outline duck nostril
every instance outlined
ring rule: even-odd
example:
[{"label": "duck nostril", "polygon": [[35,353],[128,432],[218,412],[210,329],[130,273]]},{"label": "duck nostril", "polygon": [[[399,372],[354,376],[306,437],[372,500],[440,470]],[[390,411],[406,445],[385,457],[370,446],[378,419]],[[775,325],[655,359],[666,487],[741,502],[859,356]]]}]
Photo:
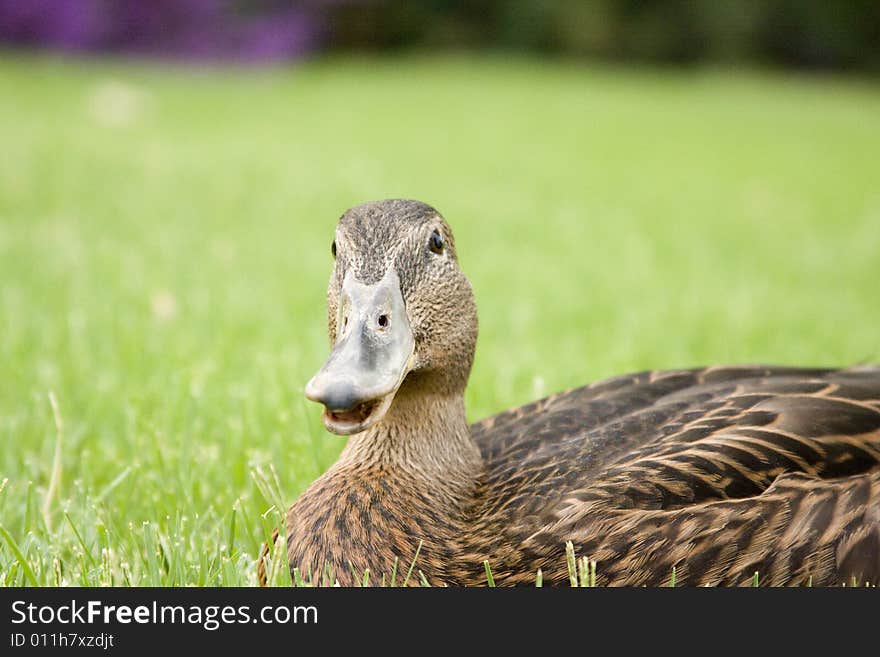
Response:
[{"label": "duck nostril", "polygon": [[384,328],[388,327],[389,321],[388,315],[384,314],[383,314],[378,317],[378,323],[379,327]]}]

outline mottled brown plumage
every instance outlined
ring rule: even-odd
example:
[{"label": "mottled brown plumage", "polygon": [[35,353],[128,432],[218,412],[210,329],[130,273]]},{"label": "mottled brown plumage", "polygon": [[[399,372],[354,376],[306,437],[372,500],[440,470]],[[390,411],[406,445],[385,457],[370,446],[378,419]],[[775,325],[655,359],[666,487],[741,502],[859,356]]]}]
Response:
[{"label": "mottled brown plumage", "polygon": [[[328,565],[341,585],[355,584],[369,567],[372,582],[410,564],[421,541],[416,567],[434,585],[485,584],[484,560],[488,560],[498,585],[532,584],[540,567],[546,584],[568,583],[564,543],[572,541],[578,553],[596,560],[598,584],[653,585],[668,583],[674,566],[679,585],[749,585],[755,572],[766,585],[880,583],[880,368],[864,367],[840,370],[773,367],[727,367],[640,373],[561,393],[467,426],[462,396],[473,358],[477,329],[476,311],[469,284],[459,269],[449,227],[433,208],[413,201],[381,201],[352,208],[341,218],[336,235],[337,258],[328,293],[328,325],[332,345],[346,319],[342,286],[346,274],[368,285],[380,280],[391,266],[396,270],[415,342],[413,357],[386,413],[363,431],[352,435],[339,460],[296,501],[287,514],[289,567],[319,574]],[[427,248],[433,231],[441,233],[446,246],[440,254]]]}]

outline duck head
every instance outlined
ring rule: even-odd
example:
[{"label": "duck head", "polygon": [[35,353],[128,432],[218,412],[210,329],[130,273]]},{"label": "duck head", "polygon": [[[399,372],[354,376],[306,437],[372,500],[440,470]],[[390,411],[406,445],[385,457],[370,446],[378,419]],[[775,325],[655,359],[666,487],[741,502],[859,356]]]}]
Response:
[{"label": "duck head", "polygon": [[396,399],[406,394],[462,395],[472,366],[477,333],[477,314],[471,286],[459,268],[452,231],[436,209],[413,200],[386,200],[363,204],[350,209],[339,219],[332,247],[334,266],[328,289],[327,315],[331,352],[323,366],[306,385],[306,397],[324,405],[323,423],[330,432],[345,435],[362,432],[382,421],[393,407]]}]

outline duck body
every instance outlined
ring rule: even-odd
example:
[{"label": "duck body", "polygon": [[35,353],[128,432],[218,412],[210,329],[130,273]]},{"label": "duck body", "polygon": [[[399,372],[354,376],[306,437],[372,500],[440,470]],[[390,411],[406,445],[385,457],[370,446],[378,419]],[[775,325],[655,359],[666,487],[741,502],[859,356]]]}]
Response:
[{"label": "duck body", "polygon": [[353,208],[341,219],[334,248],[347,249],[349,262],[337,258],[328,295],[328,324],[333,350],[325,366],[307,387],[307,396],[325,405],[324,423],[332,432],[350,435],[339,461],[302,494],[287,513],[288,566],[302,574],[332,572],[332,581],[348,585],[389,580],[392,574],[412,585],[485,585],[487,560],[498,585],[533,585],[539,568],[545,584],[568,584],[565,542],[597,563],[597,584],[636,586],[669,584],[674,567],[678,585],[752,585],[755,572],[763,585],[826,585],[880,583],[880,368],[822,369],[752,366],[645,372],[611,379],[558,394],[468,425],[462,397],[476,341],[476,313],[469,287],[459,271],[449,228],[434,209],[414,201],[382,201]]},{"label": "duck body", "polygon": [[[873,582],[880,580],[880,369],[859,371],[745,367],[712,368],[682,371],[647,372],[606,381],[555,396],[474,424],[472,431],[488,465],[473,525],[483,529],[467,543],[508,558],[495,579],[510,584],[532,584],[537,567],[552,584],[568,583],[568,573],[558,539],[571,540],[579,553],[597,561],[597,582],[616,585],[667,585],[675,566],[677,582],[686,585],[752,585],[754,573],[767,585]],[[506,544],[519,547],[505,554]]]}]

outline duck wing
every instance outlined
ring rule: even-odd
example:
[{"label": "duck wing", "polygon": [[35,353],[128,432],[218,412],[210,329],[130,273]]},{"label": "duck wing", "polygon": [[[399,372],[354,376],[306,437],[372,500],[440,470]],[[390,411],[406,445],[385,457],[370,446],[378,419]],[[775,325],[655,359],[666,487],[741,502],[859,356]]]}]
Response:
[{"label": "duck wing", "polygon": [[476,530],[462,551],[499,562],[500,577],[532,579],[539,566],[548,576],[568,579],[559,553],[565,541],[573,540],[580,553],[601,561],[600,582],[647,585],[669,580],[674,565],[679,583],[734,583],[765,572],[764,583],[837,582],[851,575],[874,582],[880,575],[880,367],[842,370],[760,367],[715,367],[703,369],[640,373],[565,392],[471,425],[472,435],[484,455],[486,471],[471,512]]}]

